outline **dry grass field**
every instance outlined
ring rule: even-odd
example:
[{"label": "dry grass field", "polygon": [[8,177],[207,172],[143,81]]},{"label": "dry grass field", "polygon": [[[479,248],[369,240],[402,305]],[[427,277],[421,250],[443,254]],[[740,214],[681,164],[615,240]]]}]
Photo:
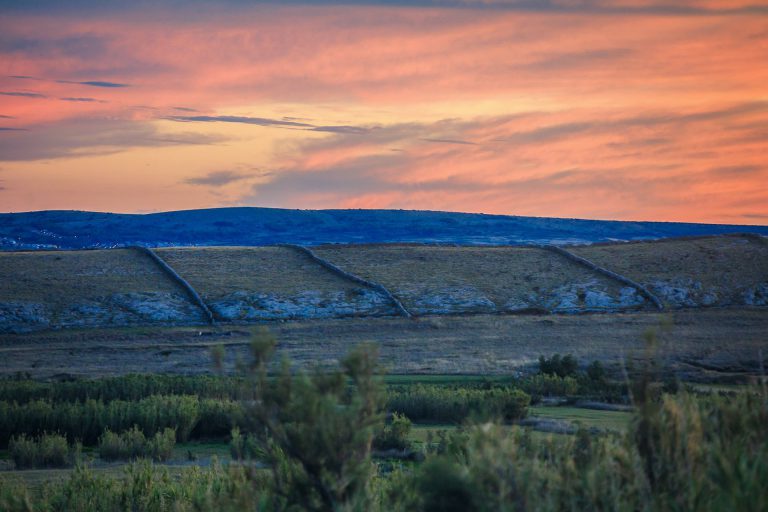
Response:
[{"label": "dry grass field", "polygon": [[[355,275],[385,286],[415,316],[482,314],[616,313],[654,310],[638,290],[556,253],[533,247],[484,247],[430,246],[411,244],[329,245],[313,248],[318,256]],[[51,328],[102,327],[167,324],[198,325],[205,322],[202,312],[178,283],[168,277],[150,257],[135,249],[0,253],[0,332],[25,332]],[[332,272],[301,251],[284,247],[199,247],[156,249],[158,255],[193,286],[220,322],[237,324],[279,320],[398,316],[394,303],[384,293]],[[595,263],[644,284],[670,307],[735,306],[768,306],[768,243],[748,237],[712,237],[636,243],[571,247],[571,251]]]},{"label": "dry grass field", "polygon": [[0,333],[6,326],[28,328],[95,326],[115,324],[187,323],[203,321],[198,307],[189,301],[185,291],[165,274],[148,256],[132,249],[110,250],[45,252],[0,253]]},{"label": "dry grass field", "polygon": [[155,251],[193,286],[219,317],[230,320],[242,320],[272,318],[343,316],[358,314],[378,315],[395,313],[392,307],[382,295],[340,277],[319,265],[306,255],[292,249],[283,247],[209,247],[205,248],[175,248],[159,249]]},{"label": "dry grass field", "polygon": [[382,284],[401,300],[408,309],[418,314],[472,312],[562,311],[567,312],[601,311],[616,309],[637,309],[643,306],[641,298],[622,291],[623,285],[593,272],[554,253],[537,248],[515,247],[460,247],[393,245],[346,246],[328,245],[314,249],[318,255],[354,274]]},{"label": "dry grass field", "polygon": [[626,276],[645,285],[660,297],[667,305],[689,307],[700,306],[757,305],[763,306],[768,304],[768,243],[748,237],[729,237],[678,239],[650,242],[585,246],[569,248],[572,252],[608,269]]},{"label": "dry grass field", "polygon": [[138,293],[149,292],[182,293],[180,288],[171,280],[145,255],[131,249],[108,250],[0,253],[0,302],[13,301],[44,301],[48,304],[65,307],[77,300],[89,300],[121,293]]},{"label": "dry grass field", "polygon": [[[303,367],[333,365],[352,347],[362,342],[373,342],[379,346],[382,358],[390,373],[407,374],[510,374],[534,366],[539,355],[573,353],[583,364],[598,359],[615,370],[622,359],[630,360],[644,352],[646,331],[658,333],[660,353],[672,367],[693,378],[726,377],[735,374],[759,372],[758,353],[768,356],[768,309],[729,309],[681,310],[664,313],[649,312],[585,315],[496,315],[446,316],[411,319],[397,317],[300,320],[265,324],[278,340],[278,359],[284,354]],[[217,328],[203,327],[96,329],[67,330],[0,336],[0,376],[22,371],[41,377],[65,374],[92,376],[132,373],[212,373],[211,348],[218,345],[227,346],[231,365],[237,356],[245,357],[254,327],[222,326]]]}]

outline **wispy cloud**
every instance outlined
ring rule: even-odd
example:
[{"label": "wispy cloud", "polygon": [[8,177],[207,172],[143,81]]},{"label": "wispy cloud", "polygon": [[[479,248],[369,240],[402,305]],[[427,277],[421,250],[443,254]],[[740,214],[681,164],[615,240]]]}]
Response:
[{"label": "wispy cloud", "polygon": [[86,97],[60,97],[62,98],[58,98],[63,101],[76,102],[100,102],[104,100],[99,100],[94,98]]},{"label": "wispy cloud", "polygon": [[367,128],[354,126],[318,126],[307,123],[282,119],[277,119],[243,116],[235,116],[224,115],[220,116],[169,116],[164,119],[181,122],[216,122],[246,124],[268,127],[273,127],[293,129],[305,129],[311,131],[348,134],[363,134],[369,131]]},{"label": "wispy cloud", "polygon": [[19,97],[36,98],[46,98],[47,96],[43,94],[39,93],[27,92],[15,92],[1,91],[0,95],[9,96]]},{"label": "wispy cloud", "polygon": [[225,141],[224,137],[192,133],[175,133],[171,135],[162,133],[154,125],[127,120],[98,120],[89,119],[76,122],[63,122],[39,126],[24,132],[0,138],[0,158],[4,161],[30,161],[65,157],[108,154],[123,151],[129,148],[215,144]]},{"label": "wispy cloud", "polygon": [[106,81],[95,80],[77,81],[57,79],[51,79],[31,76],[23,75],[8,75],[8,78],[19,80],[28,80],[42,82],[50,82],[62,84],[84,85],[92,87],[113,88],[120,88],[129,87],[129,84]]},{"label": "wispy cloud", "polygon": [[57,83],[68,84],[73,84],[89,86],[93,87],[110,88],[120,88],[129,87],[129,84],[120,83],[104,81],[76,81],[60,80],[56,80]]},{"label": "wispy cloud", "polygon": [[213,122],[236,123],[263,126],[295,127],[304,128],[312,127],[312,125],[304,123],[274,119],[256,117],[238,116],[169,116],[165,119],[181,122]]},{"label": "wispy cloud", "polygon": [[592,68],[615,64],[615,62],[630,56],[634,53],[633,50],[625,48],[611,48],[609,49],[599,49],[576,52],[563,52],[553,53],[542,56],[531,62],[525,64],[521,67],[536,71],[555,71],[560,72],[566,69],[583,68]]},{"label": "wispy cloud", "polygon": [[[733,1],[719,3],[703,0],[638,0],[630,2],[623,0],[580,0],[574,1],[552,0],[399,0],[395,2],[391,0],[284,0],[281,4],[297,6],[326,7],[342,7],[361,6],[365,7],[390,6],[413,8],[424,7],[450,9],[477,9],[503,11],[555,13],[616,14],[643,14],[689,16],[764,14],[768,13],[766,6],[749,0]],[[118,2],[100,2],[96,0],[74,0],[63,5],[55,0],[38,0],[34,2],[16,2],[12,0],[0,0],[0,7],[10,12],[52,12],[60,14],[67,14],[77,9],[90,15],[95,15],[107,13],[118,14],[129,11],[129,6]],[[251,3],[240,0],[221,0],[216,4],[218,8],[237,9],[247,5],[273,5],[275,0],[255,0]],[[143,7],[154,6],[154,2],[139,1],[133,4]],[[199,18],[208,15],[208,11],[200,9]],[[176,5],[176,2],[166,1],[165,5]]]},{"label": "wispy cloud", "polygon": [[735,165],[731,166],[725,166],[715,167],[708,170],[708,173],[716,176],[729,177],[748,176],[763,172],[768,169],[768,167],[760,165]]},{"label": "wispy cloud", "polygon": [[234,182],[240,181],[253,177],[250,175],[233,171],[225,170],[223,171],[213,171],[203,176],[194,177],[188,178],[183,181],[185,184],[218,187],[224,186]]},{"label": "wispy cloud", "polygon": [[451,144],[472,145],[476,145],[476,143],[468,141],[460,140],[448,139],[426,138],[420,138],[420,140],[428,142],[438,143]]},{"label": "wispy cloud", "polygon": [[[237,195],[256,186],[243,202],[295,207],[410,207],[543,215],[716,221],[726,215],[768,213],[765,160],[768,149],[768,104],[763,102],[768,75],[763,46],[768,12],[749,0],[550,0],[466,1],[290,0],[286,2],[198,2],[191,6],[171,0],[120,4],[91,0],[18,2],[8,8],[0,1],[0,60],[7,63],[0,90],[44,95],[55,102],[0,94],[0,113],[15,117],[0,138],[0,159],[25,160],[109,154],[92,160],[24,164],[26,190],[14,181],[13,208],[30,207],[25,198],[38,197],[41,207],[61,206],[62,182],[51,182],[51,171],[82,191],[83,207],[97,202],[127,210],[208,206],[237,200]],[[210,133],[227,133],[227,147],[198,148],[221,140]],[[268,176],[240,166],[242,162],[272,172]],[[93,181],[94,167],[111,170]],[[121,179],[120,192],[103,193]],[[168,148],[151,153],[139,148]]]}]

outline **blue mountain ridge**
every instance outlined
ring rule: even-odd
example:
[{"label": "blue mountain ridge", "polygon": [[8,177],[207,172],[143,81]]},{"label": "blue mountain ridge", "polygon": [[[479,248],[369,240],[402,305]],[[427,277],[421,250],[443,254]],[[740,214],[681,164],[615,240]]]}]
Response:
[{"label": "blue mountain ridge", "polygon": [[731,233],[754,233],[768,236],[768,226],[591,220],[405,210],[298,210],[251,207],[233,207],[144,214],[119,214],[81,211],[48,211],[0,214],[0,250],[69,249],[118,247],[131,245],[156,246],[200,246],[235,245],[251,246],[287,243],[314,245],[325,243],[389,243],[393,242],[483,245],[575,244],[656,239],[671,237],[713,235]]}]

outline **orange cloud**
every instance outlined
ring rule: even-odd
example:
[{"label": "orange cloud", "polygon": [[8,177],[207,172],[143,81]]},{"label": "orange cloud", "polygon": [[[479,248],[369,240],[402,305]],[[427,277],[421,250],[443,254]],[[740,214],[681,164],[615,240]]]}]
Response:
[{"label": "orange cloud", "polygon": [[[691,1],[674,5],[634,1],[544,3],[539,11],[518,9],[515,2],[472,2],[471,8],[282,6],[239,7],[233,12],[151,9],[144,13],[97,11],[89,16],[15,12],[0,20],[0,57],[8,65],[0,81],[0,129],[0,174],[4,180],[0,200],[7,210],[110,207],[122,211],[242,204],[294,207],[402,207],[554,216],[762,223],[768,210],[764,156],[768,147],[768,66],[768,15],[744,2]],[[155,185],[137,183],[135,164],[154,166],[164,193],[145,193]],[[60,173],[78,193],[63,198],[50,173]],[[245,167],[269,170],[252,181],[231,170]],[[104,168],[103,184],[84,168]]]}]

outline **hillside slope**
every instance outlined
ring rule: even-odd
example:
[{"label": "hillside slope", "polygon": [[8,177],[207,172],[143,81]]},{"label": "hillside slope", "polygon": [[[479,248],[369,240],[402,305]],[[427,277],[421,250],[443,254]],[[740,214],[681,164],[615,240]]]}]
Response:
[{"label": "hillside slope", "polygon": [[178,248],[158,249],[157,254],[189,282],[200,294],[219,320],[250,320],[394,315],[393,307],[382,294],[350,282],[320,267],[307,256],[285,247],[214,248]]},{"label": "hillside slope", "polygon": [[752,306],[768,306],[768,243],[763,239],[752,237],[711,237],[705,238],[674,240],[665,240],[649,243],[599,245],[570,248],[571,251],[595,263],[638,281],[658,296],[668,307],[727,306],[741,305]]},{"label": "hillside slope", "polygon": [[[278,247],[216,247],[155,249],[158,261],[138,248],[80,251],[0,252],[0,332],[23,332],[52,328],[139,325],[199,325],[207,322],[203,311],[211,310],[215,319],[226,324],[276,320],[354,317],[490,314],[609,313],[653,310],[657,299],[668,308],[745,307],[768,307],[768,246],[763,239],[745,235],[571,247],[567,250],[589,261],[574,261],[568,254],[536,247],[513,247],[441,246],[408,244],[330,245],[315,247],[310,255],[304,248]],[[164,271],[162,265],[169,264],[173,271]]]},{"label": "hillside slope", "polygon": [[612,281],[553,253],[536,248],[516,247],[445,247],[392,245],[348,246],[332,245],[315,248],[318,255],[354,274],[382,284],[401,300],[407,308],[415,314],[556,312],[554,313],[575,313],[641,309],[647,306],[646,301],[634,289]]},{"label": "hillside slope", "polygon": [[184,324],[204,322],[201,312],[188,298],[184,290],[171,280],[145,254],[128,248],[105,251],[27,252],[0,254],[0,332],[68,327],[93,327],[109,325]]}]

